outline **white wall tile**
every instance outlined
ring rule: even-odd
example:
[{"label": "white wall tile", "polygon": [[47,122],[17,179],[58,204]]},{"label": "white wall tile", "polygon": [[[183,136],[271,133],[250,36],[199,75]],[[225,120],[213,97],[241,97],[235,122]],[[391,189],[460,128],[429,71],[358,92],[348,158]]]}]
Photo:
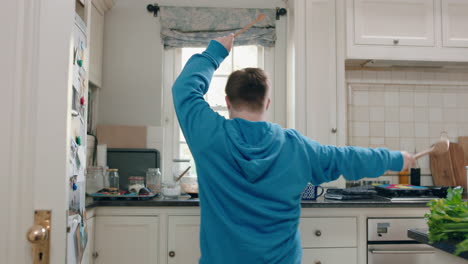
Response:
[{"label": "white wall tile", "polygon": [[399,106],[399,92],[395,91],[388,91],[390,92],[385,92],[385,106]]},{"label": "white wall tile", "polygon": [[369,120],[372,122],[384,122],[385,120],[385,112],[384,107],[380,106],[378,107],[370,107],[369,110],[370,111],[369,115]]},{"label": "white wall tile", "polygon": [[442,108],[430,108],[429,111],[429,121],[432,122],[443,122]]},{"label": "white wall tile", "polygon": [[458,135],[459,137],[458,130],[458,125],[454,123],[444,123],[444,129],[447,133],[451,141],[457,141]]},{"label": "white wall tile", "polygon": [[421,186],[433,186],[433,181],[432,176],[421,176]]},{"label": "white wall tile", "polygon": [[444,108],[442,112],[443,112],[443,121],[447,123],[454,123],[458,121],[458,112],[456,108]]},{"label": "white wall tile", "polygon": [[430,148],[429,140],[428,136],[427,138],[417,138],[413,141],[415,141],[415,144],[416,152],[420,152],[425,150],[429,148]]},{"label": "white wall tile", "polygon": [[409,137],[414,138],[415,136],[415,127],[413,123],[400,123],[399,133],[400,137],[411,138]]},{"label": "white wall tile", "polygon": [[391,78],[393,83],[400,83],[404,80],[406,80],[406,75],[405,71],[396,70],[392,70],[391,74]]},{"label": "white wall tile", "polygon": [[402,106],[413,106],[414,104],[414,93],[411,91],[400,91],[399,96],[399,105]]},{"label": "white wall tile", "polygon": [[390,83],[391,81],[391,72],[389,71],[377,71],[377,81],[384,83]]},{"label": "white wall tile", "polygon": [[353,99],[352,101],[354,106],[368,106],[369,102],[368,91],[354,91],[353,95]]},{"label": "white wall tile", "polygon": [[400,107],[400,111],[399,118],[400,122],[413,122],[414,120],[414,111],[412,107]]},{"label": "white wall tile", "polygon": [[468,136],[468,125],[461,125],[458,129],[458,135],[463,136]]},{"label": "white wall tile", "polygon": [[388,122],[398,122],[400,119],[400,114],[399,116],[400,109],[397,107],[385,107],[385,121]]},{"label": "white wall tile", "polygon": [[429,137],[434,138],[435,138],[439,139],[442,131],[444,131],[444,125],[441,123],[429,123]]},{"label": "white wall tile", "polygon": [[468,123],[468,108],[458,108],[457,111],[457,122],[462,123]]},{"label": "white wall tile", "polygon": [[[461,93],[457,94],[457,99],[456,97],[457,103],[457,107],[463,107],[467,108],[468,106],[468,93]],[[468,87],[463,88],[466,89],[468,92]]]},{"label": "white wall tile", "polygon": [[420,82],[421,80],[421,72],[419,71],[407,71],[406,74],[406,81],[410,83],[415,83],[415,84]]},{"label": "white wall tile", "polygon": [[353,137],[352,144],[353,146],[368,147],[369,145],[369,137]]},{"label": "white wall tile", "polygon": [[385,140],[384,137],[371,137],[370,140],[370,145],[383,145],[385,144]]},{"label": "white wall tile", "polygon": [[383,122],[371,122],[370,125],[370,136],[373,137],[384,137],[385,135],[385,123]]},{"label": "white wall tile", "polygon": [[435,75],[435,80],[440,81],[448,81],[449,79],[449,77],[448,72],[436,72]]},{"label": "white wall tile", "polygon": [[433,92],[429,93],[429,104],[431,108],[434,107],[442,107],[443,105],[443,100],[442,93],[440,92]]},{"label": "white wall tile", "polygon": [[443,104],[444,108],[453,108],[457,106],[457,95],[454,93],[444,93],[443,96]]},{"label": "white wall tile", "polygon": [[[425,155],[427,156],[421,157],[422,158],[418,159],[418,163],[419,167],[423,169],[427,168],[430,169],[430,159],[429,155]],[[423,151],[426,149],[421,150]]]},{"label": "white wall tile", "polygon": [[374,106],[384,106],[385,102],[385,98],[384,93],[383,91],[369,91],[369,105]]},{"label": "white wall tile", "polygon": [[400,149],[403,150],[407,151],[411,153],[414,153],[415,147],[415,142],[413,138],[401,138],[400,141]]},{"label": "white wall tile", "polygon": [[362,71],[362,76],[363,80],[368,81],[376,81],[377,79],[377,71],[369,70],[364,70],[366,71]]},{"label": "white wall tile", "polygon": [[400,150],[400,139],[396,137],[385,137],[385,144],[387,147],[388,148],[392,150]]},{"label": "white wall tile", "polygon": [[414,121],[417,123],[423,123],[428,122],[429,118],[429,112],[427,108],[421,107],[415,107],[414,110]]},{"label": "white wall tile", "polygon": [[428,82],[430,81],[434,81],[436,79],[435,74],[434,72],[430,71],[423,71],[421,74],[421,80],[424,81]]},{"label": "white wall tile", "polygon": [[347,81],[353,82],[362,81],[362,71],[358,70],[354,70],[352,71],[348,71],[349,73],[349,79]]},{"label": "white wall tile", "polygon": [[399,126],[400,124],[396,122],[391,122],[387,123],[386,121],[385,126],[385,137],[399,137]]},{"label": "white wall tile", "polygon": [[414,95],[414,105],[420,107],[424,107],[428,106],[429,100],[429,93],[425,92],[415,92]]},{"label": "white wall tile", "polygon": [[414,132],[416,139],[421,138],[428,138],[429,136],[429,124],[427,123],[415,123],[414,126]]},{"label": "white wall tile", "polygon": [[368,122],[369,120],[369,107],[365,106],[355,106],[353,109],[352,115],[352,119],[353,121],[364,122]]},{"label": "white wall tile", "polygon": [[368,137],[369,135],[369,123],[367,122],[354,122],[352,127],[353,131],[353,136],[356,137]]}]

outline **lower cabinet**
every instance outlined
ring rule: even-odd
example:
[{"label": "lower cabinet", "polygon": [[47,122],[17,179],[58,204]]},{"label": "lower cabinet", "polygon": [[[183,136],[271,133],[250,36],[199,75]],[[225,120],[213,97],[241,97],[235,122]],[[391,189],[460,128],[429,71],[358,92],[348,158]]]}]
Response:
[{"label": "lower cabinet", "polygon": [[83,264],[93,264],[94,262],[93,254],[94,252],[94,248],[95,220],[95,216],[91,218],[87,219],[87,225],[88,239],[86,247],[83,258],[84,260]]},{"label": "lower cabinet", "polygon": [[157,216],[95,216],[95,243],[94,247],[95,255],[94,263],[99,264],[120,264],[137,263],[154,264],[158,263],[158,256],[157,252],[159,247],[159,220]]},{"label": "lower cabinet", "polygon": [[200,216],[168,216],[168,259],[167,264],[193,264],[198,263],[200,256],[199,236],[200,230]]},{"label": "lower cabinet", "polygon": [[342,263],[351,264],[357,264],[357,248],[315,248],[313,249],[303,249],[302,263],[307,264],[344,264]]}]

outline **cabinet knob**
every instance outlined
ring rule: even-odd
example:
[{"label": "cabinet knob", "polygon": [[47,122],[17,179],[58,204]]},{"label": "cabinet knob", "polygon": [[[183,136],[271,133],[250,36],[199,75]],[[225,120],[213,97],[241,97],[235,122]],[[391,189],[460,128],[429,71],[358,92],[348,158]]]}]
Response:
[{"label": "cabinet knob", "polygon": [[399,44],[399,40],[398,39],[394,39],[393,42],[394,45],[398,45]]},{"label": "cabinet knob", "polygon": [[174,251],[170,251],[169,254],[170,257],[175,257],[175,252]]},{"label": "cabinet knob", "polygon": [[320,230],[316,230],[318,231],[315,231],[315,235],[318,237],[320,237],[322,234]]},{"label": "cabinet knob", "polygon": [[337,134],[337,128],[332,128],[331,131],[331,133],[335,134],[336,132]]},{"label": "cabinet knob", "polygon": [[321,261],[318,260],[313,263],[315,264],[321,264]]},{"label": "cabinet knob", "polygon": [[98,258],[99,256],[98,252],[94,251],[92,254],[93,259],[94,258]]}]

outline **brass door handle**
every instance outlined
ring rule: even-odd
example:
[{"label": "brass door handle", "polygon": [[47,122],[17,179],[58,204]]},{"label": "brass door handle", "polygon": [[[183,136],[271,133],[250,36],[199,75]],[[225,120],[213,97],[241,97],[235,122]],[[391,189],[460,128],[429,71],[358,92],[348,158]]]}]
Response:
[{"label": "brass door handle", "polygon": [[31,243],[33,254],[33,264],[49,264],[49,255],[50,241],[49,237],[50,231],[50,227],[51,211],[47,210],[36,210],[34,216],[34,224],[27,232],[26,236],[27,240]]}]

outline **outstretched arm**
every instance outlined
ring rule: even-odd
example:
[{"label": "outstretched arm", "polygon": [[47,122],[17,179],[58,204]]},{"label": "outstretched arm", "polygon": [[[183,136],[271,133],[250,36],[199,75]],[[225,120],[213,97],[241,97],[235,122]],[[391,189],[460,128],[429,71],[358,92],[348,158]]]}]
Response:
[{"label": "outstretched arm", "polygon": [[351,147],[341,147],[321,145],[319,143],[304,137],[310,161],[313,164],[312,169],[312,178],[311,183],[318,184],[335,180],[342,174],[348,180],[358,180],[367,177],[377,177],[383,175],[387,170],[396,171],[407,169],[415,164],[414,156],[404,151],[392,151],[382,148],[371,149],[373,148]]},{"label": "outstretched arm", "polygon": [[172,89],[173,99],[175,109],[179,122],[181,128],[188,143],[193,146],[192,142],[201,135],[204,137],[209,137],[210,133],[214,133],[223,118],[212,110],[203,97],[207,92],[214,72],[228,55],[233,43],[233,35],[224,37],[211,41],[207,48],[203,53],[194,55],[189,59],[180,75],[175,82]]}]

